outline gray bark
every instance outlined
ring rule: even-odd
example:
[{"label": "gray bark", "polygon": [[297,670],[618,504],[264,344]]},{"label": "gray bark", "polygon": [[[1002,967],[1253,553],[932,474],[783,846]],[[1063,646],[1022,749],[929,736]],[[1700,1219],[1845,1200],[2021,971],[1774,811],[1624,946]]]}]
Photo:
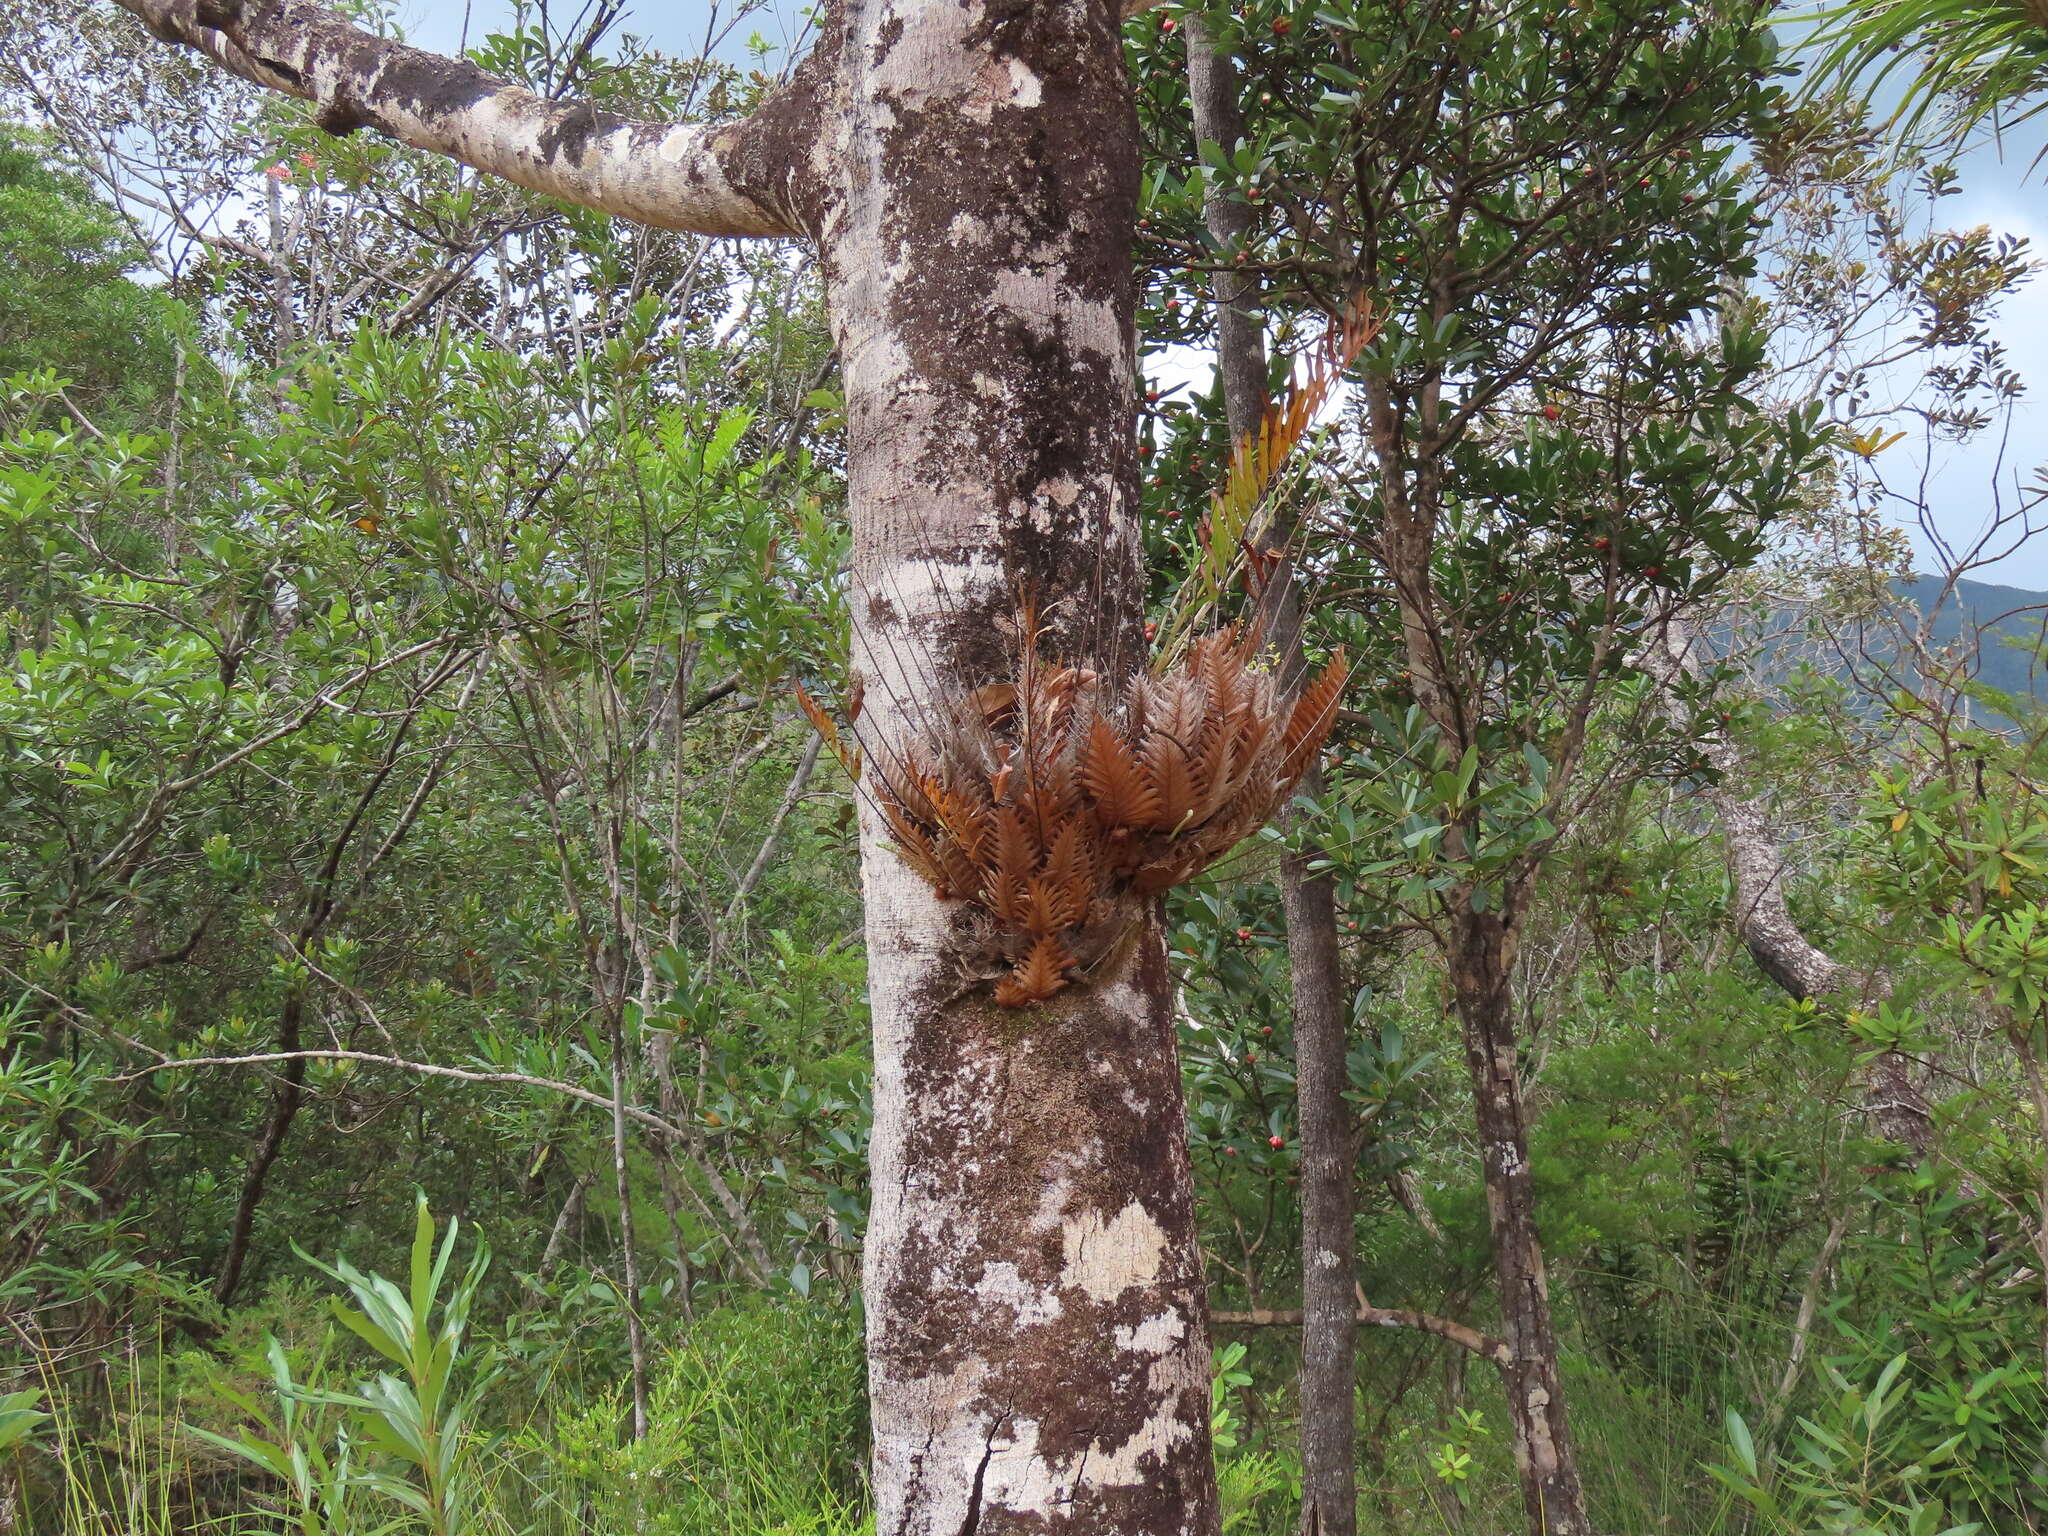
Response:
[{"label": "gray bark", "polygon": [[476,66],[366,34],[326,6],[291,0],[115,0],[163,40],[192,47],[244,79],[314,104],[320,126],[337,135],[368,127],[414,147],[434,151],[532,190],[652,226],[715,235],[798,235],[774,170],[782,156],[786,111],[760,113],[743,125],[711,126],[637,123],[582,102],[551,101],[492,77]]},{"label": "gray bark", "polygon": [[[1301,1529],[1310,1536],[1352,1536],[1356,1529],[1355,1392],[1357,1317],[1354,1301],[1354,1140],[1344,1099],[1347,1044],[1333,879],[1311,869],[1323,852],[1310,841],[1281,865],[1280,881],[1289,950],[1301,1160],[1303,1334],[1300,1386],[1300,1441],[1303,1469]],[[1213,277],[1218,310],[1218,357],[1229,429],[1234,442],[1256,430],[1269,402],[1264,332],[1253,279],[1226,269]],[[1186,17],[1191,102],[1197,139],[1232,150],[1243,136],[1235,61],[1210,45],[1198,16]],[[1299,598],[1289,563],[1274,569],[1265,606],[1268,631],[1283,678],[1297,688],[1304,677]],[[1212,184],[1205,192],[1204,221],[1221,251],[1243,249],[1258,221],[1250,205]],[[1311,770],[1301,790],[1312,798],[1321,795],[1320,774]],[[1266,547],[1284,549],[1289,529],[1270,529]]]},{"label": "gray bark", "polygon": [[[1307,867],[1321,852],[1311,845],[1283,864],[1282,885],[1292,980],[1301,1163],[1303,1335],[1300,1387],[1303,1478],[1302,1530],[1306,1536],[1352,1536],[1356,1529],[1356,1349],[1358,1318],[1353,1296],[1356,1265],[1354,1226],[1356,1141],[1344,1092],[1347,1082],[1347,1030],[1341,996],[1336,903],[1332,879]],[[1304,792],[1320,793],[1320,782],[1304,781]]]},{"label": "gray bark", "polygon": [[[1132,269],[1139,154],[1113,8],[1039,6],[1007,16],[972,5],[886,0],[848,12],[844,186],[825,214],[821,249],[848,400],[855,547],[854,657],[866,689],[861,733],[874,755],[922,724],[926,699],[1007,675],[1020,601],[1028,595],[1049,627],[1045,651],[1119,677],[1143,657],[1141,549],[1137,526]],[[873,1197],[866,1261],[878,1529],[900,1536],[1026,1531],[1213,1532],[1217,1522],[1207,1441],[1209,1350],[1162,931],[1152,910],[1104,976],[1017,1017],[966,986],[958,959],[967,919],[892,854],[871,802],[864,807],[863,869],[876,1055]]]},{"label": "gray bark", "polygon": [[588,1191],[595,1178],[593,1173],[584,1173],[577,1176],[552,1228],[536,1270],[536,1280],[544,1284],[552,1272],[573,1233],[580,1229]]},{"label": "gray bark", "polygon": [[[1219,271],[1213,279],[1218,312],[1218,366],[1222,376],[1229,427],[1234,437],[1255,428],[1267,403],[1268,383],[1263,321],[1258,311],[1257,279],[1234,271]],[[1229,153],[1243,139],[1245,128],[1238,101],[1239,77],[1234,58],[1211,47],[1199,16],[1191,12],[1185,20],[1193,124],[1198,142],[1216,143]],[[1257,214],[1250,205],[1213,183],[1204,188],[1204,223],[1222,251],[1242,250],[1257,226]]]},{"label": "gray bark", "polygon": [[1585,1536],[1592,1530],[1564,1403],[1544,1256],[1534,1218],[1533,1182],[1513,1011],[1513,936],[1497,913],[1456,913],[1449,961],[1473,1089],[1506,1355],[1500,1362],[1526,1515],[1532,1536]]}]

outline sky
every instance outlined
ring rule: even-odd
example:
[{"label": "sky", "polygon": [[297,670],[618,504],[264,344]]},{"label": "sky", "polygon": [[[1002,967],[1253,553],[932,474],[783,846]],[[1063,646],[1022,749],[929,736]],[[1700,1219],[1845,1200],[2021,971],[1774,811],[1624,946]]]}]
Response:
[{"label": "sky", "polygon": [[[2029,383],[2013,414],[2001,469],[1996,434],[1988,433],[1962,447],[1936,448],[1929,485],[1942,531],[1953,541],[1970,538],[1990,513],[1993,478],[2001,482],[2007,509],[2015,504],[2015,483],[2048,479],[2048,276],[2044,271],[2005,301],[1995,332],[2007,347],[2009,365]],[[2048,260],[2048,161],[2031,168],[2048,135],[2048,113],[2023,125],[2001,154],[1989,144],[1957,160],[1963,193],[1942,203],[1944,225],[1965,230],[1983,224],[1996,232],[2026,237],[2035,257]],[[2048,534],[2043,534],[1977,578],[2035,590],[2048,589]]]},{"label": "sky", "polygon": [[[2001,486],[2005,506],[2013,506],[2020,484],[2048,474],[2048,344],[2048,270],[2006,300],[1996,332],[2006,345],[2009,365],[2028,382],[2005,433],[1988,432],[1965,446],[1935,444],[1930,451],[1904,415],[1894,425],[1910,435],[1889,450],[1882,466],[1892,478],[1917,479],[1920,458],[1928,459],[1927,492],[1935,526],[1952,544],[1967,545],[1983,527],[1992,510],[1994,481]],[[2048,160],[2033,166],[2048,141],[2048,112],[2023,125],[2002,147],[1987,143],[1957,160],[1962,191],[1940,203],[1942,225],[1960,230],[1979,226],[2028,239],[2032,254],[2048,261]],[[414,43],[445,51],[505,27],[513,14],[513,0],[399,0],[398,17]],[[622,26],[671,52],[697,53],[713,14],[710,0],[650,0],[631,8]],[[737,60],[750,33],[783,50],[800,36],[802,8],[798,0],[771,0],[739,25],[723,52]],[[1975,575],[1977,579],[2035,590],[2048,590],[2048,532]],[[1935,568],[1935,554],[1918,530],[1910,528],[1923,570]],[[573,16],[579,0],[555,0],[555,14]]]}]

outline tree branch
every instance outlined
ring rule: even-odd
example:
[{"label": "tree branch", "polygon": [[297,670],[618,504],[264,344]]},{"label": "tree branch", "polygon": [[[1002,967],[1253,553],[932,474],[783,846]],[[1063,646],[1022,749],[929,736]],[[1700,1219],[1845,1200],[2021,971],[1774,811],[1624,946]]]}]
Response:
[{"label": "tree branch", "polygon": [[[1356,1318],[1362,1326],[1406,1328],[1432,1334],[1493,1362],[1498,1366],[1507,1364],[1510,1355],[1506,1343],[1467,1326],[1435,1315],[1404,1309],[1390,1309],[1361,1305]],[[1300,1327],[1303,1315],[1299,1309],[1255,1309],[1247,1311],[1219,1311],[1211,1315],[1215,1325]]]},{"label": "tree branch", "polygon": [[[568,1083],[515,1072],[483,1072],[414,1061],[397,1056],[341,1049],[266,1052],[237,1056],[165,1058],[145,1067],[108,1077],[107,1082],[127,1082],[160,1072],[201,1068],[262,1065],[317,1061],[355,1061],[388,1067],[418,1075],[442,1077],[472,1083],[503,1084],[546,1089],[610,1111],[612,1098]],[[666,1136],[683,1140],[686,1134],[681,1128],[650,1112],[627,1104],[623,1115]]]},{"label": "tree branch", "polygon": [[[1808,940],[1791,914],[1786,893],[1787,859],[1772,833],[1766,796],[1742,793],[1745,764],[1739,747],[1726,731],[1710,730],[1700,742],[1700,752],[1719,777],[1700,791],[1721,825],[1732,890],[1731,915],[1741,939],[1762,972],[1791,997],[1804,1001],[1853,990],[1865,1005],[1890,997],[1890,980],[1882,973],[1862,977]],[[1914,1077],[1911,1062],[1900,1050],[1874,1052],[1860,1067],[1867,1105],[1881,1136],[1919,1158],[1927,1155],[1933,1137],[1932,1107]],[[1669,614],[1645,643],[1640,661],[1663,688],[1674,719],[1678,716],[1677,691],[1683,682],[1701,677],[1700,642],[1681,618]]]},{"label": "tree branch", "polygon": [[715,125],[638,123],[583,102],[555,102],[492,76],[465,60],[445,57],[362,31],[330,8],[303,0],[115,0],[164,41],[191,47],[246,81],[314,103],[318,126],[339,136],[367,126],[409,146],[445,155],[539,193],[655,227],[714,236],[792,236],[802,233],[794,213],[768,187],[784,189],[785,171],[802,160],[777,139],[795,123],[786,103],[737,124]]}]

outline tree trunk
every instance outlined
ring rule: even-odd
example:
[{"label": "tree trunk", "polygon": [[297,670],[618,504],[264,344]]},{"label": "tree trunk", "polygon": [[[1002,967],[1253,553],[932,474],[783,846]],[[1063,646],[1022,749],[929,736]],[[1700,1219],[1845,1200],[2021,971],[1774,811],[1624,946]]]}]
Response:
[{"label": "tree trunk", "polygon": [[[1140,158],[1115,6],[1107,3],[994,11],[943,0],[876,0],[849,11],[845,177],[822,221],[820,247],[848,399],[854,642],[872,758],[929,718],[929,703],[1009,676],[1020,608],[1030,602],[1047,628],[1045,654],[1122,678],[1143,662],[1143,579],[1136,496],[1133,238]],[[961,972],[970,921],[959,903],[942,902],[896,855],[871,801],[863,807],[862,865],[875,1045],[872,1201],[865,1266],[878,1531],[894,1536],[998,1536],[1011,1532],[1211,1533],[1218,1528],[1207,1432],[1209,1347],[1162,927],[1154,910],[1104,973],[1024,1012],[995,1007]]]},{"label": "tree trunk", "polygon": [[1525,1509],[1533,1536],[1585,1536],[1590,1530],[1572,1437],[1565,1414],[1543,1254],[1533,1216],[1533,1185],[1515,1032],[1509,935],[1498,914],[1472,912],[1469,907],[1456,915],[1450,967],[1471,1078],[1506,1351],[1501,1367]]},{"label": "tree trunk", "polygon": [[[305,1058],[297,1057],[284,1062],[262,1127],[250,1151],[226,1250],[214,1285],[214,1300],[225,1307],[238,1290],[253,1237],[254,1221],[266,1187],[268,1174],[280,1154],[302,1101],[307,1067]],[[305,984],[295,984],[282,1007],[278,1038],[280,1052],[297,1052],[301,1045]]]},{"label": "tree trunk", "polygon": [[[1218,368],[1222,378],[1228,425],[1234,440],[1256,427],[1268,403],[1269,386],[1263,322],[1257,311],[1256,279],[1247,274],[1219,270],[1213,277],[1218,317]],[[1243,139],[1245,128],[1238,100],[1239,74],[1229,52],[1212,48],[1198,14],[1190,11],[1185,18],[1192,117],[1197,142],[1215,143],[1228,153]],[[1257,230],[1257,216],[1251,205],[1214,184],[1205,188],[1204,222],[1222,251],[1241,249]]]},{"label": "tree trunk", "polygon": [[544,1286],[566,1246],[580,1229],[588,1192],[596,1177],[595,1173],[584,1173],[577,1176],[552,1228],[535,1272],[535,1281]]},{"label": "tree trunk", "polygon": [[[1590,1526],[1562,1394],[1542,1250],[1533,1217],[1533,1186],[1519,1068],[1512,982],[1516,933],[1496,894],[1490,911],[1474,908],[1475,887],[1452,889],[1437,930],[1458,1012],[1472,1084],[1502,1320],[1502,1370],[1518,1473],[1531,1536],[1587,1536]],[[1432,565],[1444,499],[1440,446],[1430,437],[1433,397],[1412,456],[1400,414],[1386,385],[1369,379],[1365,389],[1371,440],[1381,473],[1381,556],[1399,605],[1404,653],[1414,696],[1446,749],[1456,754],[1474,743],[1486,703],[1486,683],[1453,665],[1461,649],[1433,584]],[[1455,862],[1468,856],[1471,828],[1460,821],[1446,829],[1444,855]]]},{"label": "tree trunk", "polygon": [[[1321,851],[1308,847],[1283,865],[1282,886],[1292,977],[1301,1168],[1303,1337],[1300,1386],[1303,1493],[1301,1528],[1306,1536],[1353,1536],[1356,1530],[1356,1339],[1354,1198],[1356,1143],[1347,1102],[1347,1033],[1340,993],[1336,905],[1332,879],[1306,867]],[[1310,780],[1303,791],[1319,794],[1321,784]]]},{"label": "tree trunk", "polygon": [[[1354,1298],[1354,1204],[1355,1144],[1344,1099],[1347,1051],[1334,882],[1309,868],[1322,851],[1310,843],[1282,864],[1280,883],[1289,949],[1301,1163],[1303,1335],[1300,1383],[1301,1529],[1310,1536],[1353,1536],[1356,1530],[1355,1413],[1357,1313]],[[1251,278],[1220,271],[1215,278],[1218,311],[1218,367],[1222,378],[1228,427],[1234,442],[1257,429],[1268,404],[1267,356]],[[1212,48],[1197,15],[1186,16],[1191,104],[1196,138],[1231,151],[1243,136],[1235,62],[1227,52]],[[1276,568],[1266,607],[1269,633],[1288,686],[1298,687],[1303,675],[1299,601],[1290,563]],[[1251,205],[1212,186],[1205,195],[1204,223],[1222,251],[1240,248],[1256,227]],[[1301,787],[1311,798],[1321,795],[1320,775],[1312,771]],[[1284,547],[1288,530],[1275,529],[1267,547]]]}]

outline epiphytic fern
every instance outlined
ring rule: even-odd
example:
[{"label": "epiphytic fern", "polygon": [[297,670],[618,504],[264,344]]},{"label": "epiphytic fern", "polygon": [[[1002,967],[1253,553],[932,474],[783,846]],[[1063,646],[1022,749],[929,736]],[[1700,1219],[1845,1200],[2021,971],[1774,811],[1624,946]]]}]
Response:
[{"label": "epiphytic fern", "polygon": [[[981,916],[982,962],[999,967],[993,997],[1008,1008],[1045,1000],[1108,957],[1134,925],[1139,903],[1193,877],[1266,822],[1287,800],[1329,733],[1347,672],[1341,653],[1290,702],[1260,664],[1261,637],[1233,626],[1188,641],[1198,624],[1209,624],[1239,563],[1260,540],[1257,515],[1278,493],[1282,467],[1376,327],[1362,300],[1331,325],[1303,377],[1237,446],[1202,531],[1202,553],[1165,626],[1154,667],[1119,681],[1041,657],[1036,617],[1025,603],[1014,677],[994,680],[951,702],[921,704],[919,727],[864,754],[801,687],[798,700],[854,780],[861,781],[864,756],[872,765],[866,783],[902,859],[944,899],[969,903]],[[846,703],[849,724],[859,716],[858,695]]]},{"label": "epiphytic fern", "polygon": [[1039,655],[1036,628],[1027,621],[1014,679],[985,686],[925,728],[871,756],[870,790],[901,856],[943,898],[971,903],[984,917],[985,961],[1005,967],[993,991],[996,1003],[1013,1007],[1047,999],[1109,954],[1132,926],[1139,901],[1193,877],[1261,825],[1284,803],[1328,732],[1345,675],[1340,656],[1291,703],[1279,697],[1271,673],[1256,670],[1258,638],[1229,628],[1195,642],[1178,668],[1112,686],[1094,672],[1050,663]]}]

